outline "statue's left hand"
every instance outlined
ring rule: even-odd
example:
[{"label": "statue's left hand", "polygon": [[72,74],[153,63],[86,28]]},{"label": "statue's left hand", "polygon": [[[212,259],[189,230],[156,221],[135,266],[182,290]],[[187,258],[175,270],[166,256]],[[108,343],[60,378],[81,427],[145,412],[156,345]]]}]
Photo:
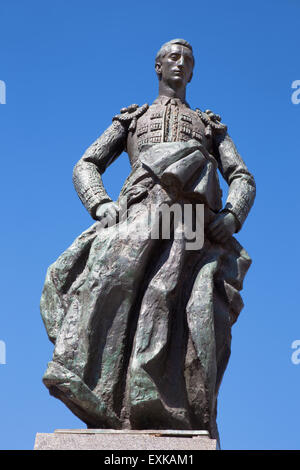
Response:
[{"label": "statue's left hand", "polygon": [[235,233],[237,228],[236,223],[235,217],[232,213],[228,212],[223,212],[218,214],[216,218],[208,227],[206,231],[209,238],[220,243],[224,243],[229,237]]}]

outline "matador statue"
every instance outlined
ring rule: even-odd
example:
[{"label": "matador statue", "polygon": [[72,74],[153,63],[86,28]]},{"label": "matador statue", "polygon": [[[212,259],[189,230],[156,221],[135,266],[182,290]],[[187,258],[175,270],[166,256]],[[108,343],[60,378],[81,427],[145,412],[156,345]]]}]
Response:
[{"label": "matador statue", "polygon": [[[193,77],[194,59],[192,46],[182,38],[165,43],[156,55],[155,68],[159,84],[158,98],[150,105],[130,105],[114,117],[110,126],[86,151],[74,168],[73,181],[79,197],[95,222],[48,268],[41,301],[41,312],[48,335],[55,346],[52,359],[42,380],[52,395],[59,399],[90,428],[131,429],[140,430],[147,429],[208,430],[212,438],[218,438],[216,419],[219,387],[230,356],[231,329],[244,305],[240,293],[245,275],[251,263],[250,257],[233,235],[241,229],[255,198],[255,183],[219,116],[208,110],[191,109],[186,100],[186,87]],[[169,237],[150,237],[153,221],[149,216],[150,207],[159,210],[164,205],[174,204],[194,206],[201,204],[204,209],[204,241],[198,249],[187,249],[185,237],[175,237],[174,218]],[[127,152],[131,165],[131,172],[124,184],[117,201],[112,201],[104,189],[101,177],[107,167],[123,152]],[[228,182],[228,197],[223,205],[218,173]],[[126,197],[126,220],[120,217],[120,207]],[[143,226],[143,236],[137,237],[136,230]]]}]

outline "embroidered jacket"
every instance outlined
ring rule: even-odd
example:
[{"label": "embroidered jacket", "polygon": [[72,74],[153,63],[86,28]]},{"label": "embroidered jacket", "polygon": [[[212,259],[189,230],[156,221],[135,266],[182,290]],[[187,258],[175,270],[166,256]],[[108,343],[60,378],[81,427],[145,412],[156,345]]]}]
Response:
[{"label": "embroidered jacket", "polygon": [[163,142],[184,142],[195,138],[216,159],[219,170],[229,186],[227,201],[223,210],[232,212],[236,218],[238,232],[241,228],[255,199],[255,180],[244,163],[227,131],[227,127],[220,123],[220,117],[209,111],[192,110],[187,103],[183,103],[178,99],[173,99],[163,96],[159,96],[150,107],[146,104],[141,107],[134,105],[122,109],[120,114],[114,117],[112,124],[87,150],[74,168],[73,177],[75,188],[83,204],[94,219],[98,205],[111,200],[105,190],[102,182],[101,175],[105,170],[123,151],[127,151],[132,167],[139,158],[139,153],[144,145],[153,145]]}]

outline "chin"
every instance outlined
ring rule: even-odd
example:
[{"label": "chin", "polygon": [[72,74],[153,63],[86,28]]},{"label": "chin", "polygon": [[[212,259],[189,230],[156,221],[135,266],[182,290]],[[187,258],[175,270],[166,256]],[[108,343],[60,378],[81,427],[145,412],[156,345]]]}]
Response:
[{"label": "chin", "polygon": [[181,86],[185,84],[185,81],[182,76],[173,76],[170,81],[173,85],[176,84],[177,86]]}]

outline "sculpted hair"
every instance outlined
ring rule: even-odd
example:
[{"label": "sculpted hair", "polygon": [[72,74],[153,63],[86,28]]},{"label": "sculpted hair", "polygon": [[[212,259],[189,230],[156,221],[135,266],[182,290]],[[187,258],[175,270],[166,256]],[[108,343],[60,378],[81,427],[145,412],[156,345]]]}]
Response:
[{"label": "sculpted hair", "polygon": [[191,44],[187,41],[183,39],[173,39],[163,44],[160,49],[156,55],[155,60],[155,64],[160,62],[161,59],[165,56],[169,49],[171,45],[176,44],[178,44],[186,47],[192,52],[193,60],[193,64],[195,64],[195,61]]}]

